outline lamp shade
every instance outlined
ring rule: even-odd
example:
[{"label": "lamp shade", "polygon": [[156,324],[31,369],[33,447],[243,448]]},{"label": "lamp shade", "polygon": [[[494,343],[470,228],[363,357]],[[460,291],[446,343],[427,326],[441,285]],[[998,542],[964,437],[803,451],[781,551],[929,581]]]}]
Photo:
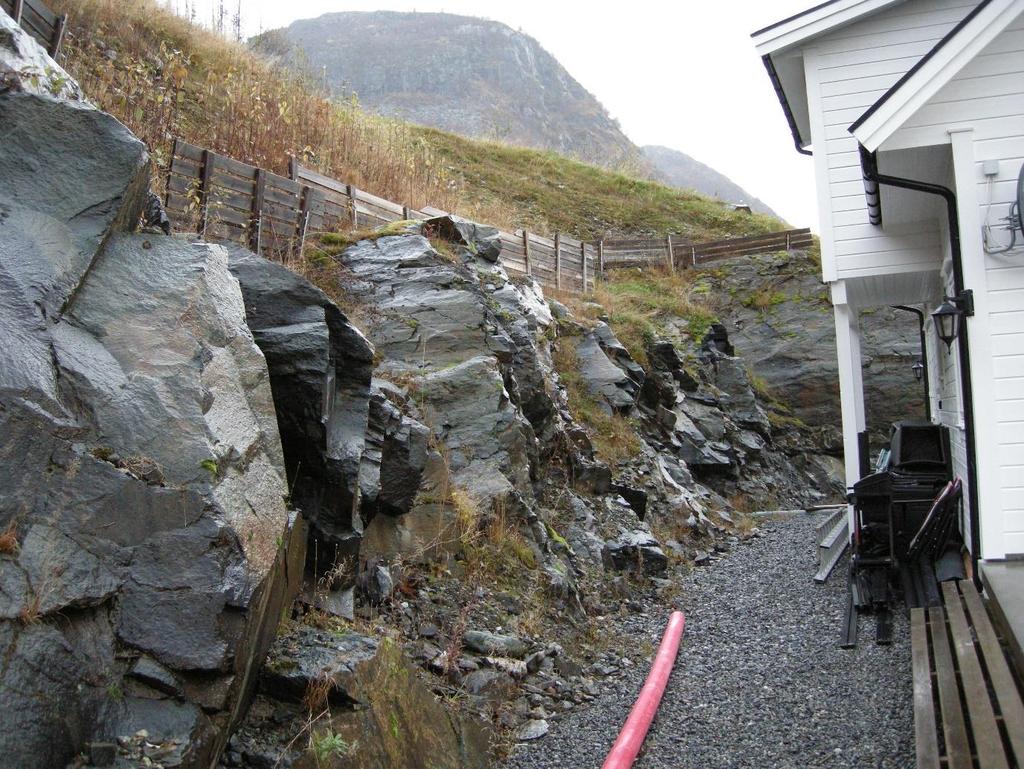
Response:
[{"label": "lamp shade", "polygon": [[931,315],[934,321],[936,330],[939,337],[946,345],[948,350],[959,334],[962,312],[953,301],[946,299]]}]

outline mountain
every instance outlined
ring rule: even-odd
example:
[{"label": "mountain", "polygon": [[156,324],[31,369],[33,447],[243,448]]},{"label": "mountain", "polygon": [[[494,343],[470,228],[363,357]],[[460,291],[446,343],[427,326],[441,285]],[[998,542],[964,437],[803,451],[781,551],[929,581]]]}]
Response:
[{"label": "mountain", "polygon": [[336,94],[355,94],[362,105],[379,113],[477,138],[490,138],[517,145],[553,150],[594,164],[651,175],[642,154],[621,130],[598,100],[574,79],[536,40],[503,24],[489,20],[443,13],[380,12],[334,12],[312,19],[299,20],[284,28],[265,33],[253,41],[258,50],[276,55],[322,78]]},{"label": "mountain", "polygon": [[754,211],[771,215],[777,218],[782,218],[761,200],[755,197],[720,172],[680,151],[662,146],[648,145],[641,148],[642,152],[667,183],[679,188],[690,189],[719,198],[730,203],[746,202]]}]

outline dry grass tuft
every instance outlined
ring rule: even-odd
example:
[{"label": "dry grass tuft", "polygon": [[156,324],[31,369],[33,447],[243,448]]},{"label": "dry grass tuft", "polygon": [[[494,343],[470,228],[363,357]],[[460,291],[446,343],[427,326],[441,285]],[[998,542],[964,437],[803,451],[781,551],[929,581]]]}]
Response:
[{"label": "dry grass tuft", "polygon": [[669,323],[682,321],[686,323],[685,332],[692,340],[699,342],[717,317],[709,299],[695,290],[696,271],[690,270],[671,273],[663,269],[611,271],[606,279],[598,282],[592,298],[606,310],[611,328],[636,361],[647,367],[647,346],[664,333]]},{"label": "dry grass tuft", "polygon": [[17,521],[11,520],[6,527],[0,534],[0,554],[7,554],[12,555],[17,553],[19,548],[17,533],[18,526]]},{"label": "dry grass tuft", "polygon": [[40,609],[42,597],[39,593],[34,593],[25,605],[19,610],[18,618],[22,625],[27,626],[35,624],[41,620],[41,613]]},{"label": "dry grass tuft", "polygon": [[326,709],[330,695],[335,687],[335,682],[328,674],[321,674],[309,682],[303,697],[303,705],[311,716],[321,713]]},{"label": "dry grass tuft", "polygon": [[569,406],[574,418],[588,429],[596,454],[604,461],[613,464],[636,456],[641,448],[641,442],[635,425],[626,417],[618,413],[609,414],[589,390],[579,371],[579,360],[571,340],[562,339],[552,350],[552,360],[561,382],[566,388]]}]

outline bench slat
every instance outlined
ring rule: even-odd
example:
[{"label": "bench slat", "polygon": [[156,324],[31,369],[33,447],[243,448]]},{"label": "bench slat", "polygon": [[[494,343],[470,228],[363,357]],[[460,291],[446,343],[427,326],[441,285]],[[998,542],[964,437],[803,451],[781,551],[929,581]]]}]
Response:
[{"label": "bench slat", "polygon": [[924,610],[916,607],[911,613],[911,632],[916,758],[917,769],[940,769],[939,754],[929,655],[928,650],[927,625]]},{"label": "bench slat", "polygon": [[978,643],[981,648],[1007,733],[1018,765],[1024,766],[1024,704],[1018,691],[1004,653],[984,605],[973,584],[965,581],[960,583],[960,588],[978,639]]},{"label": "bench slat", "polygon": [[942,586],[949,625],[952,632],[953,646],[959,665],[962,684],[980,769],[1009,769],[1003,748],[998,726],[973,641],[955,584],[951,582],[944,582]]},{"label": "bench slat", "polygon": [[961,709],[957,678],[947,635],[944,610],[938,608],[928,609],[928,614],[933,646],[944,737],[946,746],[948,769],[972,769],[973,765],[963,713]]}]

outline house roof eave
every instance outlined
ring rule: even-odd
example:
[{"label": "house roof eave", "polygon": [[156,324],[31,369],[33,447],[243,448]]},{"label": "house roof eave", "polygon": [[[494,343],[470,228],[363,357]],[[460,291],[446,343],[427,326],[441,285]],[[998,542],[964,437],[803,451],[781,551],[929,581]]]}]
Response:
[{"label": "house roof eave", "polygon": [[813,7],[756,31],[751,36],[759,54],[763,57],[806,42],[859,19],[864,16],[872,14],[904,0],[829,0]]},{"label": "house roof eave", "polygon": [[983,0],[931,49],[902,77],[863,113],[848,129],[869,152],[875,152],[990,42],[1024,11],[1024,0]]}]

